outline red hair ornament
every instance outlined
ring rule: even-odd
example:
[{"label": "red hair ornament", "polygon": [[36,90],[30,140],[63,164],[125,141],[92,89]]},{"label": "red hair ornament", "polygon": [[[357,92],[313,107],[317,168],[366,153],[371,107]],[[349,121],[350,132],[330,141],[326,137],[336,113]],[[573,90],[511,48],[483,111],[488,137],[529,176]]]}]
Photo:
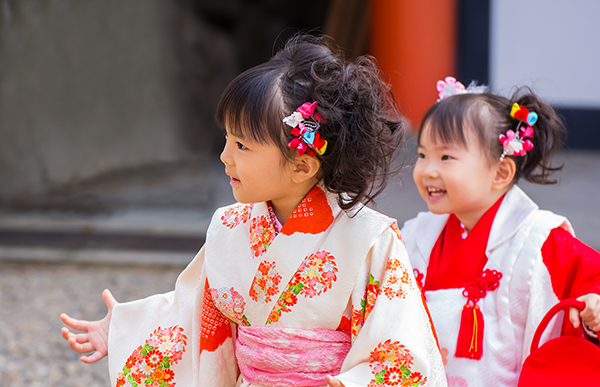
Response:
[{"label": "red hair ornament", "polygon": [[[508,130],[505,135],[500,135],[499,139],[503,146],[504,150],[500,158],[501,162],[507,155],[512,156],[525,156],[527,151],[531,150],[533,147],[533,143],[527,138],[533,138],[533,130],[531,126],[537,122],[538,116],[536,112],[531,112],[526,108],[515,103],[514,103],[512,107],[510,115],[514,118],[519,120],[516,131]],[[522,122],[527,123],[526,127],[521,126]]]},{"label": "red hair ornament", "polygon": [[327,141],[323,139],[318,131],[321,124],[325,122],[325,118],[318,112],[315,112],[318,101],[312,103],[307,102],[296,109],[296,111],[289,116],[284,118],[283,122],[292,128],[291,132],[296,138],[292,139],[288,145],[292,149],[297,149],[299,157],[305,153],[310,156],[323,155],[327,146]]}]

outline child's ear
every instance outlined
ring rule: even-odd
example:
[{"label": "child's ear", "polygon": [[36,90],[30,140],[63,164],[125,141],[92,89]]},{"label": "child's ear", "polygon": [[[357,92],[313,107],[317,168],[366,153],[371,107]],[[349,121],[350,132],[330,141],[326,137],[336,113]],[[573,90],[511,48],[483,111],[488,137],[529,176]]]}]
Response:
[{"label": "child's ear", "polygon": [[500,190],[512,184],[516,171],[516,165],[513,159],[504,156],[503,160],[498,163],[496,167],[496,173],[494,179],[492,183],[493,189]]},{"label": "child's ear", "polygon": [[292,178],[294,182],[298,183],[302,183],[316,176],[320,170],[321,164],[317,157],[311,156],[305,154],[292,161]]}]

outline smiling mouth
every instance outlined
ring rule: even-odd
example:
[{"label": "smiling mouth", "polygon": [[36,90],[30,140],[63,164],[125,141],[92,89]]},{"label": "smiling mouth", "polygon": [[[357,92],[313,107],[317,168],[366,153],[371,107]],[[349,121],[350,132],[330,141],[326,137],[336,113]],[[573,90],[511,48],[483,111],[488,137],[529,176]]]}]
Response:
[{"label": "smiling mouth", "polygon": [[232,184],[241,182],[240,181],[240,180],[236,178],[229,174],[227,170],[226,169],[225,173],[229,178],[230,176],[230,183]]},{"label": "smiling mouth", "polygon": [[446,192],[445,190],[437,188],[431,187],[427,187],[426,189],[429,197],[434,198],[440,197],[444,195]]}]

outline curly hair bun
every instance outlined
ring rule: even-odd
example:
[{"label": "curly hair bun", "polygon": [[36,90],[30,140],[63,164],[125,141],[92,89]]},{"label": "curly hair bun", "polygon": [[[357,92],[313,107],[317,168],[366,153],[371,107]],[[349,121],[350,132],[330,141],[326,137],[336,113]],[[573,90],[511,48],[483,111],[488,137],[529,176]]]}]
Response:
[{"label": "curly hair bun", "polygon": [[287,41],[284,47],[267,62],[248,70],[237,77],[224,92],[217,111],[217,121],[223,126],[226,118],[243,127],[254,140],[277,144],[287,159],[294,158],[294,153],[287,145],[293,137],[288,127],[282,123],[282,118],[288,116],[304,103],[318,101],[317,111],[326,119],[319,129],[319,133],[328,143],[327,151],[322,155],[317,155],[321,163],[321,173],[325,188],[338,195],[338,202],[343,210],[349,210],[359,203],[367,204],[385,188],[394,153],[403,140],[403,122],[395,108],[390,86],[382,81],[376,61],[372,56],[362,56],[353,61],[346,60],[341,50],[333,45],[330,38],[305,35],[297,35]]}]

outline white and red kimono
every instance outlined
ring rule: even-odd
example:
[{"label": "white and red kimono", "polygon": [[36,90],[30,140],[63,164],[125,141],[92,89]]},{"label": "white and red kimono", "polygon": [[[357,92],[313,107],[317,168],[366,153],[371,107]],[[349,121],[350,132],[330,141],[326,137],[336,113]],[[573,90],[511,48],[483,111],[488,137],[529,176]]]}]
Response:
[{"label": "white and red kimono", "polygon": [[320,186],[315,186],[298,206],[290,218],[278,232],[268,203],[238,204],[216,210],[208,230],[205,245],[178,278],[174,292],[114,306],[109,335],[109,366],[112,386],[207,386],[212,387],[255,386],[325,386],[325,375],[337,376],[346,387],[421,386],[446,386],[442,360],[423,297],[414,278],[405,248],[395,220],[364,207],[352,216],[339,208],[334,197],[326,194]]},{"label": "white and red kimono", "polygon": [[[485,213],[468,235],[455,215],[437,215],[425,212],[406,222],[402,232],[415,274],[423,289],[438,337],[443,356],[449,386],[516,386],[523,361],[529,353],[532,338],[539,323],[548,310],[560,300],[577,297],[589,293],[600,293],[600,254],[573,237],[571,226],[565,218],[540,209],[519,187],[515,186]],[[577,334],[568,321],[562,327],[559,319],[555,319],[542,335],[542,343],[561,334],[561,327],[565,334]]]}]

